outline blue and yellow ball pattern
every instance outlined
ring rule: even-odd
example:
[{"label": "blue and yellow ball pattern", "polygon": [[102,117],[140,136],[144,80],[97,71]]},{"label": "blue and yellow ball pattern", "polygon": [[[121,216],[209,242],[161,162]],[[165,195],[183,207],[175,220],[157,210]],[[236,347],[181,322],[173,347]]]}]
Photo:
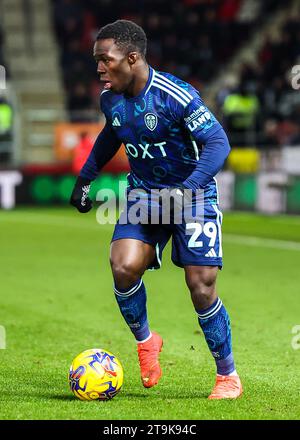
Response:
[{"label": "blue and yellow ball pattern", "polygon": [[111,353],[105,350],[96,348],[83,351],[83,352],[76,356],[71,365],[69,373],[69,382],[70,388],[74,395],[81,400],[108,400],[113,398],[120,391],[123,384],[123,369],[119,360]]}]

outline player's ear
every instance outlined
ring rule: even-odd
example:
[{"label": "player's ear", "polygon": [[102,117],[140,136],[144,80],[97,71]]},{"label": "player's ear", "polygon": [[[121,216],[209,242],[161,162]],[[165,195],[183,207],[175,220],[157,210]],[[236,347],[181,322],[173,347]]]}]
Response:
[{"label": "player's ear", "polygon": [[131,64],[132,65],[136,63],[138,57],[138,53],[136,52],[130,52],[128,55],[128,60],[129,64]]}]

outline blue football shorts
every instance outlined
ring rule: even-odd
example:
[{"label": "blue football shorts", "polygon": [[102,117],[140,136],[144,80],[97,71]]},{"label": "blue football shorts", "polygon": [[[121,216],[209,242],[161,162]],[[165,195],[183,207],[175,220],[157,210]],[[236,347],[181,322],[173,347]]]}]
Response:
[{"label": "blue football shorts", "polygon": [[155,248],[156,252],[155,259],[147,269],[157,269],[161,267],[162,255],[163,249],[172,237],[172,252],[171,257],[174,264],[180,267],[188,265],[203,266],[218,266],[222,269],[222,234],[221,230],[222,220],[222,214],[217,204],[204,204],[203,218],[200,222],[194,221],[185,223],[185,221],[179,224],[133,224],[129,223],[121,224],[119,220],[115,226],[113,236],[111,241],[128,238],[142,241],[151,245]]}]

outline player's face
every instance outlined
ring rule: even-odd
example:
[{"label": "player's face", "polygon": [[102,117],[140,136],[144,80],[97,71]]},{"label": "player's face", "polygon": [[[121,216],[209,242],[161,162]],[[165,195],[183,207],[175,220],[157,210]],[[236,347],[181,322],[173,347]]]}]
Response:
[{"label": "player's face", "polygon": [[120,94],[126,92],[132,82],[133,74],[128,55],[124,54],[116,45],[113,39],[103,39],[95,42],[94,49],[94,57],[97,64],[97,71],[100,77],[100,82],[104,83],[104,88]]}]

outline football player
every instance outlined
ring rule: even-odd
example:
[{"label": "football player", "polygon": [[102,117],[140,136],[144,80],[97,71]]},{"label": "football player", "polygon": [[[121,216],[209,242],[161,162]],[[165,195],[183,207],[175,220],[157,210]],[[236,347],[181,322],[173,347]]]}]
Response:
[{"label": "football player", "polygon": [[[203,213],[203,221],[190,221],[183,218],[181,222],[168,224],[145,222],[117,221],[112,239],[110,259],[114,283],[115,297],[121,312],[136,340],[142,383],[147,389],[157,384],[162,374],[158,358],[163,344],[162,336],[149,329],[146,305],[146,288],[142,279],[145,270],[160,267],[163,248],[172,239],[172,262],[183,268],[187,284],[199,323],[216,364],[216,382],[209,399],[238,398],[242,393],[242,385],[236,370],[232,350],[230,320],[225,307],[216,291],[216,282],[218,271],[222,266],[222,253],[221,236],[222,214],[219,209],[217,187],[215,176],[222,167],[230,151],[228,139],[222,127],[204,103],[198,91],[191,85],[169,73],[161,72],[149,66],[146,60],[147,39],[143,29],[131,21],[119,20],[100,29],[94,47],[94,55],[100,80],[105,85],[100,100],[101,109],[106,118],[106,123],[77,179],[70,201],[81,212],[88,212],[93,205],[88,196],[90,185],[104,165],[113,157],[123,142],[128,157],[131,170],[128,176],[128,195],[130,190],[139,189],[148,195],[153,190],[177,190],[175,198],[184,198],[184,190],[190,190],[192,195],[188,202],[194,207],[198,203],[195,194],[201,190],[203,194],[201,201]],[[134,202],[128,200],[129,207]]]}]

